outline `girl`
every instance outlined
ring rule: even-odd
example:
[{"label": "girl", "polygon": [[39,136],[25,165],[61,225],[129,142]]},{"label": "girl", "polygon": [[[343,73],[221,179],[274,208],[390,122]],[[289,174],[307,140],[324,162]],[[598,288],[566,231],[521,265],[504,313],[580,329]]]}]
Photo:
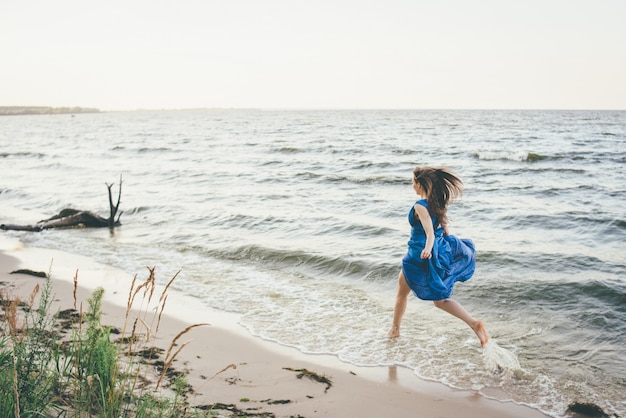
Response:
[{"label": "girl", "polygon": [[449,299],[455,282],[468,280],[473,275],[475,267],[475,250],[471,240],[457,238],[448,232],[447,204],[462,194],[462,180],[449,169],[433,167],[415,167],[412,182],[415,192],[423,198],[417,201],[409,212],[409,222],[411,226],[411,237],[408,243],[408,251],[402,261],[402,269],[399,275],[392,328],[387,335],[391,338],[400,337],[400,324],[406,308],[408,294],[412,290],[419,299],[434,301],[435,306],[453,315],[467,323],[474,330],[483,348],[490,338],[481,321],[475,319],[457,302]]}]

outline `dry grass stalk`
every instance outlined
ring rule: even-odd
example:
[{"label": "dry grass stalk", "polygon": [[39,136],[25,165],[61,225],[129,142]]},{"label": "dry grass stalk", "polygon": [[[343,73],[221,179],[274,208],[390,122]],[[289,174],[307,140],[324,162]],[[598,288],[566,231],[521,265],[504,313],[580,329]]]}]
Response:
[{"label": "dry grass stalk", "polygon": [[[136,296],[142,288],[144,288],[148,286],[148,281],[145,281],[136,287],[129,302],[128,307],[129,310],[132,309],[134,302]],[[145,291],[144,294],[145,296]]]},{"label": "dry grass stalk", "polygon": [[190,342],[191,341],[186,341],[188,342],[183,343],[174,353],[168,361],[166,356],[166,360],[164,363],[163,370],[156,385],[155,390],[159,390],[158,389],[167,371],[174,360],[183,348],[187,346]]},{"label": "dry grass stalk", "polygon": [[[27,323],[25,317],[20,320],[19,307],[22,303],[22,300],[18,297],[13,297],[4,291],[0,291],[0,300],[4,314],[3,320],[6,322],[9,328],[9,335],[14,336],[25,336],[27,332]],[[33,305],[35,298],[40,290],[40,285],[36,284],[24,304],[31,308]]]},{"label": "dry grass stalk", "polygon": [[159,301],[160,303],[166,296],[167,290],[168,290],[170,286],[177,277],[179,275],[180,271],[178,271],[170,280],[165,287],[160,296]]},{"label": "dry grass stalk", "polygon": [[78,278],[78,269],[77,269],[73,280],[74,284],[73,290],[74,310],[76,310],[77,306],[77,298]]},{"label": "dry grass stalk", "polygon": [[132,329],[131,334],[128,340],[128,350],[129,355],[131,354],[132,350],[133,343],[135,340],[136,336],[135,331],[136,333],[136,328],[138,320],[138,318],[135,318]]},{"label": "dry grass stalk", "polygon": [[37,284],[29,296],[28,301],[28,306],[31,307],[33,306],[34,300],[36,296],[39,292],[40,288],[39,284]]},{"label": "dry grass stalk", "polygon": [[125,313],[125,320],[123,325],[122,336],[126,335],[126,330],[128,322],[128,317],[132,308],[133,289],[134,289],[136,283],[137,277],[137,275],[135,274],[131,283],[130,289],[129,290],[129,294],[127,302],[127,307]]},{"label": "dry grass stalk", "polygon": [[[158,305],[153,308],[155,313],[152,319],[152,325],[154,325],[155,319],[157,323],[155,329],[156,329],[155,333],[157,333],[160,326],[160,322],[165,303],[164,299],[167,299],[167,291],[180,272],[180,271],[173,276],[164,288],[159,298],[159,302],[161,306]],[[150,303],[152,296],[153,291],[156,289],[156,284],[154,280],[155,279],[150,280],[152,286],[150,295],[148,299],[148,304]],[[150,275],[153,279],[154,277],[154,268],[150,269],[149,267]],[[144,314],[145,318],[147,314],[147,310]]]},{"label": "dry grass stalk", "polygon": [[[5,309],[5,320],[9,326],[10,335],[17,336],[20,328],[18,323],[18,319],[17,308],[21,301],[17,296],[9,304],[5,306],[4,311]],[[22,332],[24,333],[25,331],[23,328]]]},{"label": "dry grass stalk", "polygon": [[[154,268],[147,267],[150,273],[148,278],[145,281],[135,288],[134,293],[131,286],[132,295],[128,303],[128,309],[131,309],[134,303],[135,298],[141,289],[144,289],[144,300],[146,300],[146,296],[148,296],[147,301],[149,305],[156,285],[155,280]],[[143,300],[142,302],[142,307],[140,307],[140,311],[143,306]],[[134,284],[134,279],[133,280],[133,286]]]},{"label": "dry grass stalk", "polygon": [[195,327],[211,325],[206,323],[201,323],[189,326],[175,336],[170,345],[165,356],[163,370],[159,379],[156,386],[155,390],[159,388],[160,384],[166,373],[169,367],[176,357],[180,352],[189,342],[189,341],[182,344],[180,348],[170,357],[172,350],[176,345],[178,339]]},{"label": "dry grass stalk", "polygon": [[[137,276],[135,275],[131,284],[131,288],[129,292],[129,296],[127,302],[127,307],[125,315],[127,319],[135,303],[135,299],[138,293],[143,289],[144,295],[139,311],[143,313],[143,318],[146,319],[148,314],[149,307],[156,289],[155,268],[153,267],[147,267],[149,274],[148,278],[142,283],[136,287],[135,287]],[[156,329],[158,332],[161,315],[165,304],[162,304],[159,311],[159,306],[154,307],[155,315],[152,320],[152,325],[156,319],[157,323]],[[162,302],[166,295],[168,289],[180,272],[177,272],[169,281],[160,295],[159,302]],[[124,332],[126,328],[126,322],[124,325]],[[144,303],[146,303],[146,306],[144,310]]]},{"label": "dry grass stalk", "polygon": [[167,295],[166,295],[162,302],[161,307],[161,309],[158,315],[157,323],[156,328],[156,332],[157,334],[160,326],[161,318],[161,317],[166,304],[167,299]]},{"label": "dry grass stalk", "polygon": [[149,289],[150,291],[148,299],[148,304],[150,303],[153,295],[156,284],[155,283],[155,267],[150,268],[149,266],[148,268],[150,274],[147,280],[148,283],[149,281]]},{"label": "dry grass stalk", "polygon": [[150,332],[151,328],[140,318],[138,318],[136,319],[142,323],[146,330],[146,336],[145,341],[147,342],[149,341],[151,337],[151,333]]},{"label": "dry grass stalk", "polygon": [[76,273],[74,273],[74,294],[73,292],[74,298],[74,310],[76,310],[76,292],[78,289],[78,269],[76,269]]},{"label": "dry grass stalk", "polygon": [[166,359],[168,358],[171,352],[173,347],[176,345],[177,340],[192,329],[196,327],[203,326],[207,326],[211,324],[205,323],[200,323],[198,324],[190,325],[182,331],[178,333],[172,341],[167,351],[165,358]]},{"label": "dry grass stalk", "polygon": [[233,369],[237,369],[237,366],[234,364],[230,364],[221,370],[216,373],[209,379],[207,380],[211,380],[220,374],[232,368]]},{"label": "dry grass stalk", "polygon": [[128,318],[128,316],[131,310],[132,306],[133,296],[133,292],[137,278],[136,274],[133,278],[129,291],[129,294],[127,302],[127,306],[125,314],[125,317]]}]

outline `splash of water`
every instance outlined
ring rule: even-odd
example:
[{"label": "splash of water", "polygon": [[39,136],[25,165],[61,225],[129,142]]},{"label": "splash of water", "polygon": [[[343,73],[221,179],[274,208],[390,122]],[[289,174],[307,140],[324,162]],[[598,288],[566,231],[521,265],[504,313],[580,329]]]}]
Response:
[{"label": "splash of water", "polygon": [[484,347],[483,354],[483,360],[487,369],[495,373],[512,373],[521,370],[521,366],[517,357],[514,353],[498,345],[494,339],[490,339]]}]

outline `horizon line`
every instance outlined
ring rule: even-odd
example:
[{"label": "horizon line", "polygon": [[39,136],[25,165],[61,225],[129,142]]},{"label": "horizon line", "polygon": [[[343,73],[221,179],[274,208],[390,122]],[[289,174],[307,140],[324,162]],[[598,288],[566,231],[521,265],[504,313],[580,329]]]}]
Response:
[{"label": "horizon line", "polygon": [[119,108],[103,108],[92,106],[75,106],[69,105],[57,106],[35,105],[0,105],[0,109],[5,108],[30,108],[69,109],[85,109],[96,110],[100,112],[121,112],[144,111],[198,111],[202,110],[207,111],[248,111],[252,110],[259,111],[626,111],[626,108],[550,108],[510,107],[512,108],[453,107],[446,108],[442,107],[249,107],[245,106],[239,107],[205,106],[183,107],[155,107]]}]

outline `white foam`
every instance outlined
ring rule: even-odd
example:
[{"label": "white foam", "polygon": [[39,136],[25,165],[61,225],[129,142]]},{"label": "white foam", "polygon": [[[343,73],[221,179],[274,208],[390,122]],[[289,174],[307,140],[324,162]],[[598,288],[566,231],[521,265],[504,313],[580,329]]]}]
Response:
[{"label": "white foam", "polygon": [[517,357],[514,353],[498,345],[494,339],[490,339],[485,346],[483,352],[483,360],[486,368],[492,372],[502,374],[509,374],[521,370],[521,366]]}]

